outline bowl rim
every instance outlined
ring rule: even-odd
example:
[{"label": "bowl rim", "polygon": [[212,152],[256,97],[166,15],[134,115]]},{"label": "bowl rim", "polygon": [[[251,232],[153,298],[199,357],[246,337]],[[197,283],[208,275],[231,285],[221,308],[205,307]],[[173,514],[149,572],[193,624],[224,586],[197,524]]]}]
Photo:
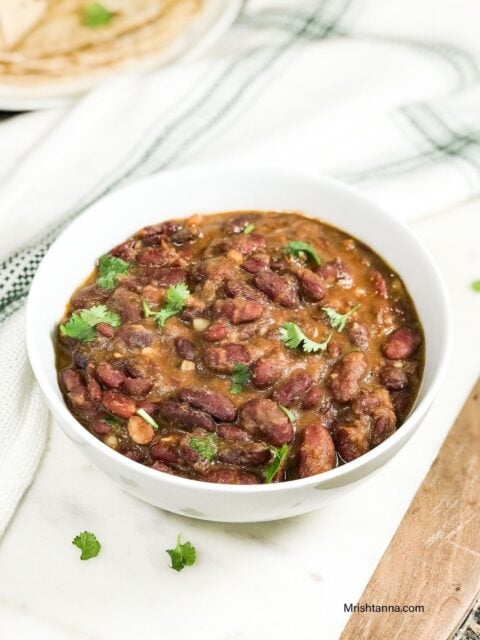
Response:
[{"label": "bowl rim", "polygon": [[[439,270],[429,250],[405,222],[390,212],[378,206],[358,190],[333,178],[259,164],[247,167],[231,163],[227,165],[203,164],[199,167],[188,167],[168,170],[141,179],[124,186],[102,198],[89,207],[73,220],[51,245],[41,262],[33,279],[26,304],[26,333],[27,351],[34,375],[51,412],[63,430],[62,421],[66,421],[73,432],[113,463],[153,481],[196,491],[205,491],[235,494],[274,493],[280,491],[289,491],[326,484],[326,490],[331,482],[354,474],[360,469],[374,462],[390,449],[398,447],[394,455],[404,446],[432,404],[447,369],[452,343],[452,320],[446,287]],[[438,366],[434,369],[431,382],[424,391],[424,395],[399,429],[382,443],[356,459],[326,472],[305,478],[276,483],[252,485],[211,483],[182,477],[162,472],[133,461],[104,444],[86,429],[71,413],[62,398],[57,397],[56,392],[43,369],[43,362],[37,347],[37,340],[35,336],[35,308],[44,273],[49,269],[49,257],[58,246],[79,227],[84,226],[87,220],[94,217],[97,209],[103,207],[105,202],[135,190],[141,191],[145,184],[176,178],[188,179],[192,175],[197,178],[201,174],[208,176],[215,175],[238,176],[295,182],[303,181],[318,189],[325,189],[337,196],[347,195],[388,220],[390,224],[401,227],[428,265],[430,276],[435,284],[440,304],[436,314],[443,325],[444,347]],[[365,476],[369,475],[376,468],[374,464]]]}]

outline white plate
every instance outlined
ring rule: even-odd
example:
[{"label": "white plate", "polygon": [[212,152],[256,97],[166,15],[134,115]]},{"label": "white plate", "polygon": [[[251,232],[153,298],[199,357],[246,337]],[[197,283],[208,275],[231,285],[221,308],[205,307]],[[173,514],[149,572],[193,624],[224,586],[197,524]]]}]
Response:
[{"label": "white plate", "polygon": [[180,59],[184,61],[193,59],[205,52],[232,23],[238,14],[243,4],[243,0],[206,0],[205,5],[201,12],[175,41],[168,47],[155,54],[127,62],[124,66],[104,75],[93,77],[85,76],[48,85],[32,87],[24,86],[16,86],[0,83],[0,110],[11,111],[33,110],[56,107],[90,90],[106,78],[125,70],[139,72],[143,72],[169,64]]}]

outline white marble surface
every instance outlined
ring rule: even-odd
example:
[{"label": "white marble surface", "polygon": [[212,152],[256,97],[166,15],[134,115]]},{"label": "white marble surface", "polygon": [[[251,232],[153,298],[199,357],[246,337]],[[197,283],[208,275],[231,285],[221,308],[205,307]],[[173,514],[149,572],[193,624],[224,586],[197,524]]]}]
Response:
[{"label": "white marble surface", "polygon": [[[357,601],[476,378],[480,368],[480,295],[470,291],[469,283],[480,276],[480,202],[412,223],[436,257],[450,289],[455,321],[455,343],[451,366],[439,397],[418,432],[394,460],[341,501],[318,512],[287,521],[248,525],[227,525],[202,522],[162,512],[127,495],[87,463],[58,427],[52,426],[48,448],[35,481],[21,505],[0,546],[0,640],[99,640],[164,639],[255,640],[262,638],[314,640],[336,640],[346,621],[342,603]],[[172,546],[179,531],[197,547],[198,563],[178,574],[170,569],[165,549]],[[95,560],[81,562],[71,539],[83,529],[94,530],[104,547]]]}]

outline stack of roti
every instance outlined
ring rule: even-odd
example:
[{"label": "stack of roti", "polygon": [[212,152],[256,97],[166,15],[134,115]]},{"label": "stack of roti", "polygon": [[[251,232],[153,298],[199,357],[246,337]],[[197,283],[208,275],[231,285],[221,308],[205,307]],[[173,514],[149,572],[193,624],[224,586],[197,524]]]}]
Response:
[{"label": "stack of roti", "polygon": [[101,73],[140,57],[152,55],[172,44],[200,10],[205,0],[0,0],[0,82],[19,83],[77,77],[84,74]]}]

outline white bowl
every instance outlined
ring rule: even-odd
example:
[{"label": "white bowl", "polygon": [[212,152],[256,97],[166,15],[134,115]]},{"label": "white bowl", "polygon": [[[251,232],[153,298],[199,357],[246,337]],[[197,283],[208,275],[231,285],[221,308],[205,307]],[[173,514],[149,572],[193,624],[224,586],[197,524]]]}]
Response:
[{"label": "white bowl", "polygon": [[[94,205],[71,224],[52,246],[40,266],[31,288],[27,308],[27,344],[32,367],[49,407],[63,430],[78,446],[91,462],[130,493],[152,504],[170,511],[208,520],[234,522],[249,522],[271,520],[293,516],[313,510],[333,499],[337,499],[355,483],[367,476],[391,459],[405,444],[415,431],[432,403],[446,366],[450,337],[450,320],[445,288],[432,258],[414,235],[403,223],[379,209],[353,190],[329,179],[319,179],[260,169],[212,167],[166,172],[133,184],[110,195]],[[181,478],[159,472],[132,461],[108,447],[88,432],[72,415],[65,404],[58,386],[55,366],[53,337],[56,326],[75,287],[81,283],[93,267],[96,258],[145,225],[197,213],[206,213],[243,209],[298,211],[325,221],[355,236],[378,252],[402,277],[416,305],[426,335],[426,359],[423,380],[415,408],[404,424],[386,441],[363,456],[345,465],[320,475],[278,484],[245,486],[213,484]]]}]

